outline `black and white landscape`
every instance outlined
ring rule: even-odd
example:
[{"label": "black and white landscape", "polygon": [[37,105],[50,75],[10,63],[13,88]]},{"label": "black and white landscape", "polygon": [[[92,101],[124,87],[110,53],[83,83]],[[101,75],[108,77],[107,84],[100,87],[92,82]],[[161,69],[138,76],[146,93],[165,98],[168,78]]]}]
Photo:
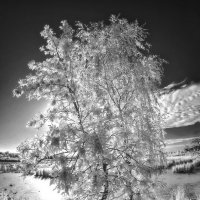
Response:
[{"label": "black and white landscape", "polygon": [[124,2],[104,1],[76,1],[42,2],[15,1],[0,3],[0,20],[1,24],[0,39],[0,165],[0,200],[48,200],[52,199],[85,200],[109,200],[113,199],[124,200],[152,200],[196,200],[200,199],[200,70],[199,66],[200,34],[200,17],[197,3],[180,1],[167,2],[153,1]]}]

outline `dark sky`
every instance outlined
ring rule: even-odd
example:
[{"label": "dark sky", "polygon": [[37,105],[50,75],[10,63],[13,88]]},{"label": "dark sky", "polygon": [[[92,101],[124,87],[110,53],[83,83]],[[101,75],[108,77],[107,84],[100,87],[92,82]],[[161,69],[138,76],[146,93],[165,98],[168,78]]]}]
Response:
[{"label": "dark sky", "polygon": [[67,19],[72,26],[77,21],[85,22],[107,20],[111,14],[119,14],[131,21],[138,20],[149,32],[148,42],[152,44],[152,52],[167,60],[170,64],[164,65],[165,71],[162,86],[163,87],[173,82],[180,82],[186,78],[191,81],[200,82],[200,61],[199,57],[200,49],[200,14],[198,4],[192,1],[147,1],[106,1],[74,1],[66,1],[42,1],[38,4],[33,1],[5,1],[0,3],[0,115],[0,151],[6,149],[11,150],[16,147],[18,143],[22,141],[27,137],[32,137],[35,131],[24,128],[27,121],[36,113],[45,108],[46,102],[27,102],[24,98],[18,99],[12,97],[12,92],[20,78],[24,78],[29,72],[26,64],[31,60],[42,61],[44,57],[38,48],[44,44],[43,39],[39,36],[45,24],[48,24],[57,31],[61,20]]}]

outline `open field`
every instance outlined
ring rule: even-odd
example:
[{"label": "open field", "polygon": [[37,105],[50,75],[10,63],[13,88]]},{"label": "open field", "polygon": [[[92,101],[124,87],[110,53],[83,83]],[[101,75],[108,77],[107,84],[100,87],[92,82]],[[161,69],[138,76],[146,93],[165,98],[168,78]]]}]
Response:
[{"label": "open field", "polygon": [[[49,186],[49,179],[42,180],[34,177],[35,176],[29,176],[24,179],[20,173],[2,173],[0,176],[0,200],[64,200],[64,197],[54,189],[54,186]],[[175,174],[168,170],[165,174],[160,175],[159,180],[164,182],[166,186],[159,190],[161,200],[170,200],[172,193],[176,190],[178,186],[183,186],[187,191],[189,196],[191,197],[195,195],[200,195],[200,172],[193,174]],[[198,200],[200,199],[194,198],[191,200]],[[178,200],[183,200],[181,199],[175,199]]]},{"label": "open field", "polygon": [[[50,180],[48,179],[43,179],[34,178],[34,176],[29,176],[25,178],[19,173],[0,173],[0,200],[57,200],[64,200],[64,197],[55,190],[54,191],[54,186],[49,186]],[[200,172],[193,174],[175,174],[170,170],[168,170],[159,176],[159,181],[162,181],[165,185],[160,191],[159,189],[160,197],[164,200],[169,200],[172,194],[177,188],[179,186],[183,186],[188,193],[189,196],[191,197],[195,195],[200,195]],[[192,198],[195,200],[198,198]],[[181,198],[176,200],[182,200]]]},{"label": "open field", "polygon": [[[38,170],[34,173],[35,175],[28,176],[24,178],[21,173],[13,173],[18,171],[9,171],[11,169],[15,169],[14,167],[12,168],[8,166],[14,166],[19,164],[15,162],[12,163],[2,162],[0,164],[2,169],[9,170],[4,172],[0,170],[0,200],[64,200],[63,196],[55,190],[55,186],[53,185],[50,186],[50,180],[48,174],[51,174],[51,167],[49,163],[45,163],[41,164]],[[200,200],[200,176],[199,159],[189,154],[185,155],[176,155],[168,156],[168,163],[172,162],[171,166],[166,168],[158,178],[158,180],[164,183],[164,187],[157,190],[159,196],[159,200]],[[186,164],[190,165],[197,163],[198,167],[190,173],[173,173],[173,167],[175,167]],[[187,199],[183,198],[178,198],[172,199],[172,195],[173,195],[179,186],[187,193]],[[7,172],[12,172],[8,174]],[[181,191],[181,189],[178,190]]]}]

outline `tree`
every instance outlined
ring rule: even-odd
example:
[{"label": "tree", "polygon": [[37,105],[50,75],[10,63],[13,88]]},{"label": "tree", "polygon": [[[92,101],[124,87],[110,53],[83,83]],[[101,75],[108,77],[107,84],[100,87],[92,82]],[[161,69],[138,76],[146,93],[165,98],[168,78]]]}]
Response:
[{"label": "tree", "polygon": [[62,34],[58,37],[49,26],[45,26],[41,34],[47,42],[46,46],[40,48],[48,58],[42,62],[31,61],[28,66],[34,73],[19,81],[19,85],[14,91],[14,95],[18,97],[24,93],[29,100],[44,98],[52,103],[47,112],[39,115],[28,123],[29,126],[39,128],[45,124],[49,124],[49,130],[44,135],[38,136],[31,140],[23,142],[18,148],[22,162],[25,167],[25,173],[36,168],[38,164],[50,157],[54,176],[52,183],[56,184],[57,188],[68,193],[70,199],[76,200],[113,199],[155,199],[154,188],[155,182],[151,180],[152,169],[165,162],[165,156],[163,152],[164,142],[164,132],[161,127],[161,117],[157,108],[156,92],[161,80],[163,60],[154,55],[149,55],[150,45],[145,42],[147,35],[143,28],[139,26],[138,22],[130,23],[126,20],[111,16],[109,25],[105,25],[101,22],[88,25],[77,22],[75,30],[65,21],[61,21]]},{"label": "tree", "polygon": [[185,149],[186,152],[193,152],[195,154],[200,154],[200,137],[199,137],[192,139],[191,144],[186,146]]}]

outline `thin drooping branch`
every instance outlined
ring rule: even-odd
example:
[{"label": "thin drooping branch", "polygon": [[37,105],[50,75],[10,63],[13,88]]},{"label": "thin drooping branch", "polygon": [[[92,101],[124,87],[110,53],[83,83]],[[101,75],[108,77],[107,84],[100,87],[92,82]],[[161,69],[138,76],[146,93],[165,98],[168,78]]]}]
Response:
[{"label": "thin drooping branch", "polygon": [[109,188],[108,173],[108,169],[107,168],[108,164],[107,163],[103,163],[103,170],[105,174],[105,175],[104,179],[105,177],[104,189],[103,194],[101,200],[106,200],[108,196]]}]

